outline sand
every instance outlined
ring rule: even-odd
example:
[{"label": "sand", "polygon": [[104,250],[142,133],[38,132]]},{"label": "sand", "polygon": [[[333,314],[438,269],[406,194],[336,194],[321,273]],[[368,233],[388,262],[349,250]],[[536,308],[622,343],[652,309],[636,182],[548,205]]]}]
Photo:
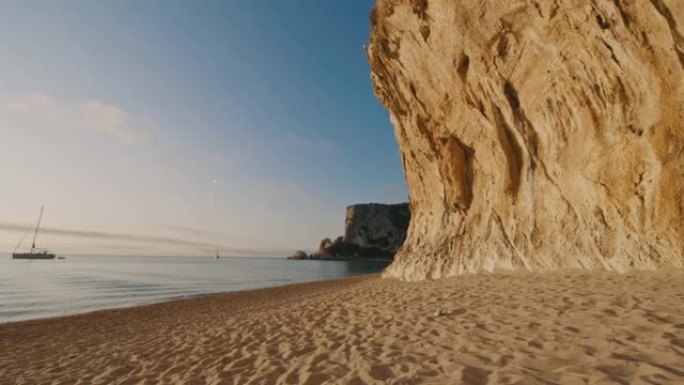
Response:
[{"label": "sand", "polygon": [[469,275],[434,281],[411,283],[368,276],[217,295],[126,309],[110,310],[75,316],[0,325],[0,382],[11,384],[455,384],[661,384],[684,383],[684,270],[653,272],[613,273],[568,271],[538,274],[518,273]]}]

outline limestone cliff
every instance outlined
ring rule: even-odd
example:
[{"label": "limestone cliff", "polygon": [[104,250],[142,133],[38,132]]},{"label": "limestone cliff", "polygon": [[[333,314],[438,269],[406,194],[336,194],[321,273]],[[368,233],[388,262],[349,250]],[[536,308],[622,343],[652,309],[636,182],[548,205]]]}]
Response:
[{"label": "limestone cliff", "polygon": [[410,196],[412,217],[406,243],[385,274],[412,280],[483,270],[523,268],[537,270],[572,267],[618,270],[684,264],[684,0],[379,0],[371,15],[372,34],[368,49],[376,95],[389,110],[400,147]]},{"label": "limestone cliff", "polygon": [[407,203],[395,204],[360,204],[349,206],[346,209],[344,241],[351,244],[355,244],[361,247],[374,247],[396,253],[403,244],[406,237],[408,225],[410,218],[409,206]]},{"label": "limestone cliff", "polygon": [[410,218],[409,203],[391,204],[370,203],[347,206],[345,220],[345,235],[332,240],[328,238],[323,239],[320,243],[318,251],[310,255],[299,250],[288,259],[310,259],[339,260],[370,259],[391,260],[402,245],[406,237]]}]

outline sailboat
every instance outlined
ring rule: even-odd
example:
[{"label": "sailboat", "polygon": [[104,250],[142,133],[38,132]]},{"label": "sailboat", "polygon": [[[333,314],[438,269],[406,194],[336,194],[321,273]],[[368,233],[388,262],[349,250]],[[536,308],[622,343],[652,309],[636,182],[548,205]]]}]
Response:
[{"label": "sailboat", "polygon": [[42,205],[35,230],[31,249],[29,253],[17,253],[16,251],[19,247],[23,240],[23,236],[22,238],[12,254],[12,259],[44,259],[46,260],[55,259],[55,254],[50,252],[45,249],[40,249],[36,248],[36,241],[39,230],[44,208]]},{"label": "sailboat", "polygon": [[216,254],[215,259],[218,260],[220,259],[219,252],[219,247],[217,246],[216,250]]}]

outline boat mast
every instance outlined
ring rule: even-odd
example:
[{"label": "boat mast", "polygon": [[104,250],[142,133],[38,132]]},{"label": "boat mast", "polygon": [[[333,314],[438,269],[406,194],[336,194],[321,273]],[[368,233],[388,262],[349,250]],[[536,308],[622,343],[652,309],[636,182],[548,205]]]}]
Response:
[{"label": "boat mast", "polygon": [[44,209],[44,204],[41,208],[38,220],[34,234],[33,242],[32,243],[31,253],[32,255],[35,248],[36,248],[35,244],[41,221]]}]

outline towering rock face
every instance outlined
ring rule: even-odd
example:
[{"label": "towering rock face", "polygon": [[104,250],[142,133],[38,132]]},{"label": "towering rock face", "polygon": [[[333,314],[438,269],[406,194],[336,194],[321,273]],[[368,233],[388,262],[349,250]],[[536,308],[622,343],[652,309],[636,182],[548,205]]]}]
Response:
[{"label": "towering rock face", "polygon": [[364,248],[373,247],[394,253],[402,246],[406,238],[408,225],[410,218],[409,204],[405,203],[399,204],[360,204],[348,206],[346,210],[344,242],[357,245]]},{"label": "towering rock face", "polygon": [[412,217],[407,240],[386,274],[411,280],[439,277],[483,270],[523,268],[537,270],[572,267],[618,270],[684,265],[684,6],[682,0],[379,0],[371,15],[372,35],[368,48],[376,94],[389,111],[400,147],[411,200]]}]

